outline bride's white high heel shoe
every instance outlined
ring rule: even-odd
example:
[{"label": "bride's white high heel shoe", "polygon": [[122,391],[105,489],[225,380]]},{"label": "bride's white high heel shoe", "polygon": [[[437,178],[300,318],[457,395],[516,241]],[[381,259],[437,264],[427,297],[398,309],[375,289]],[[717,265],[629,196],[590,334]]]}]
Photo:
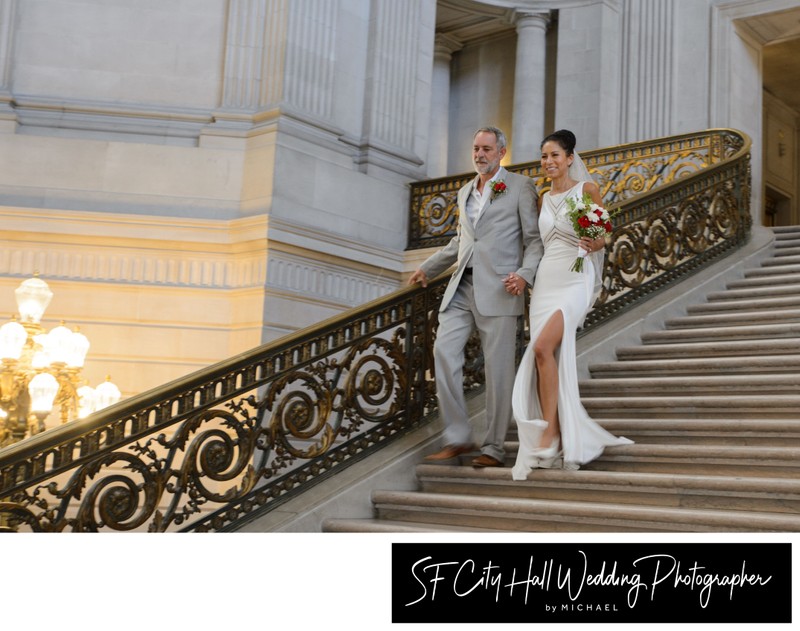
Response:
[{"label": "bride's white high heel shoe", "polygon": [[552,468],[555,466],[561,466],[562,462],[560,447],[560,437],[554,437],[549,447],[537,449],[531,454],[536,460],[535,468]]}]

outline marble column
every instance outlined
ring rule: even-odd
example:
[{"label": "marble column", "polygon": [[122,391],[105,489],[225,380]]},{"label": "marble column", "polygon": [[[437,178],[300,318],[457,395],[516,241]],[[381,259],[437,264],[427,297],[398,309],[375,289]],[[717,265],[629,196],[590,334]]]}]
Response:
[{"label": "marble column", "polygon": [[545,75],[546,33],[549,22],[549,13],[516,12],[514,18],[517,34],[517,45],[514,93],[514,107],[512,123],[512,161],[516,163],[531,161],[537,159],[540,154],[540,144],[545,132],[544,126],[545,116]]},{"label": "marble column", "polygon": [[555,127],[573,130],[577,138],[579,152],[619,144],[620,112],[622,90],[620,76],[623,71],[623,59],[629,60],[621,54],[623,43],[621,0],[588,0],[582,5],[559,9],[555,106]]},{"label": "marble column", "polygon": [[450,84],[450,71],[452,55],[462,47],[462,43],[452,37],[442,33],[437,33],[434,42],[434,63],[433,67],[430,126],[428,150],[427,171],[429,177],[441,177],[448,175]]},{"label": "marble column", "polygon": [[673,60],[676,50],[674,44],[675,4],[670,0],[625,0],[621,14],[623,21],[623,53],[626,60],[626,71],[622,77],[622,101],[621,115],[622,137],[625,142],[668,135],[672,132],[673,101],[675,96],[675,72]]},{"label": "marble column", "polygon": [[[425,176],[420,168],[425,160],[415,152],[418,120],[424,120],[423,132],[428,133],[430,94],[421,73],[421,59],[433,40],[433,33],[429,32],[430,40],[425,44],[426,13],[433,15],[434,4],[420,0],[406,0],[402,2],[372,2],[366,76],[364,118],[355,161],[362,173],[370,173],[373,168],[384,169],[411,177]],[[425,86],[424,118],[418,114],[423,101],[418,97]],[[432,59],[428,51],[427,68],[430,73],[432,66]]]},{"label": "marble column", "polygon": [[10,83],[11,79],[11,55],[13,48],[13,27],[17,0],[0,0],[0,131],[15,132],[17,125],[17,116],[13,106],[13,100]]}]

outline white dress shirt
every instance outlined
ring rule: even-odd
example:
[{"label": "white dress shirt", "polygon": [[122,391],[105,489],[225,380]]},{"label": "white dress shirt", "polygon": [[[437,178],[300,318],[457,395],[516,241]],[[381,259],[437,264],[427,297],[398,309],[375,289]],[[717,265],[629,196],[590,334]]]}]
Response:
[{"label": "white dress shirt", "polygon": [[474,226],[484,209],[487,203],[491,200],[492,192],[491,187],[495,182],[504,180],[506,175],[506,169],[501,166],[495,174],[484,186],[483,193],[479,192],[474,181],[471,192],[467,199],[465,208],[467,216]]}]

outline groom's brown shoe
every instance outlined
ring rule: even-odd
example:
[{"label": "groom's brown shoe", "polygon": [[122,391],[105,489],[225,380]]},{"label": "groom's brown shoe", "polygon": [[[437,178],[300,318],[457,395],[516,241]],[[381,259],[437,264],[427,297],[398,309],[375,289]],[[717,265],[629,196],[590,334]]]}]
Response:
[{"label": "groom's brown shoe", "polygon": [[482,454],[471,461],[472,467],[504,467],[504,462],[486,454]]},{"label": "groom's brown shoe", "polygon": [[448,444],[441,451],[429,455],[424,458],[427,461],[436,461],[450,459],[475,450],[476,448],[474,444]]}]

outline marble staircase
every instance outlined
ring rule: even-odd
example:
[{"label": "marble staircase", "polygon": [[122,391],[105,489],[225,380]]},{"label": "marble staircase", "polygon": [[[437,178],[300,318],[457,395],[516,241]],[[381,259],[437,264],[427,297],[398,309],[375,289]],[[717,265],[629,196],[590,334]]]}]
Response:
[{"label": "marble staircase", "polygon": [[512,481],[510,468],[518,446],[513,431],[508,438],[509,460],[505,468],[477,469],[468,466],[469,454],[458,464],[417,464],[418,489],[413,491],[373,490],[373,519],[332,518],[324,521],[323,530],[331,532],[543,531],[553,532],[800,532],[800,227],[775,228],[776,239],[770,256],[722,290],[708,293],[705,302],[689,306],[684,316],[665,320],[663,329],[644,333],[639,344],[617,348],[615,360],[589,364],[591,378],[580,381],[582,400],[589,413],[611,432],[633,439],[635,444],[609,448],[600,458],[576,471],[555,469],[533,471],[525,482]]}]

